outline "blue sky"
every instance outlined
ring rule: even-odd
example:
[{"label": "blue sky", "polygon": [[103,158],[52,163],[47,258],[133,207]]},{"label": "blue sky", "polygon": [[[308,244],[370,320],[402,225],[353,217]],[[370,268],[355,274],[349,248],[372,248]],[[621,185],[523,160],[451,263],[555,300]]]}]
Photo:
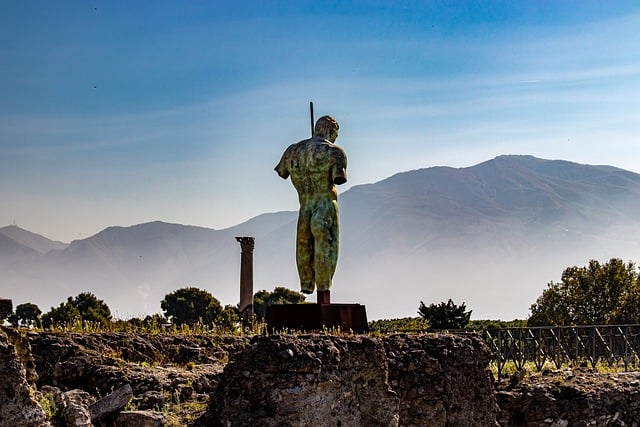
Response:
[{"label": "blue sky", "polygon": [[537,157],[616,166],[640,173],[640,4],[636,1],[376,1],[364,2],[54,1],[3,1],[0,22],[0,226],[12,224],[66,242],[91,235],[110,225],[128,225],[156,220],[218,228],[231,226],[264,212],[297,209],[297,197],[290,183],[281,180],[272,170],[286,146],[309,136],[308,101],[314,101],[316,115],[333,114],[342,126],[338,141],[349,156],[349,183],[341,188],[378,181],[397,172],[438,165],[467,167],[502,154],[530,154]]}]

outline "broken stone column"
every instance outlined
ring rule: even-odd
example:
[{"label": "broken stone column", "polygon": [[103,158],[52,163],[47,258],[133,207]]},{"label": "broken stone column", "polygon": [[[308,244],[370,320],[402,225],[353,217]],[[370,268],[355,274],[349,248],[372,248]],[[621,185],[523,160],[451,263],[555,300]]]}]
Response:
[{"label": "broken stone column", "polygon": [[110,413],[123,409],[132,398],[133,396],[132,388],[130,384],[126,384],[117,389],[112,393],[94,403],[89,407],[89,411],[92,421],[97,420]]},{"label": "broken stone column", "polygon": [[253,237],[236,237],[236,240],[241,244],[241,261],[240,284],[240,300],[239,309],[241,317],[245,323],[253,317],[253,254],[255,238]]}]

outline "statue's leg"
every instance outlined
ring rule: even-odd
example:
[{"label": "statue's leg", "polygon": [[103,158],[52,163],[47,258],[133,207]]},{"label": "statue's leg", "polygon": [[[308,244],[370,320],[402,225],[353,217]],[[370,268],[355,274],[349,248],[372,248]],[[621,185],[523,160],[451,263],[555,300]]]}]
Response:
[{"label": "statue's leg", "polygon": [[311,295],[315,290],[315,278],[313,264],[313,236],[311,230],[311,214],[310,209],[305,209],[301,208],[299,212],[297,227],[296,256],[296,261],[300,280],[301,292]]},{"label": "statue's leg", "polygon": [[338,208],[337,201],[330,200],[318,207],[311,217],[311,230],[313,234],[314,242],[314,260],[316,283],[319,291],[326,290],[330,290],[334,273],[336,268],[339,248],[339,231]]}]

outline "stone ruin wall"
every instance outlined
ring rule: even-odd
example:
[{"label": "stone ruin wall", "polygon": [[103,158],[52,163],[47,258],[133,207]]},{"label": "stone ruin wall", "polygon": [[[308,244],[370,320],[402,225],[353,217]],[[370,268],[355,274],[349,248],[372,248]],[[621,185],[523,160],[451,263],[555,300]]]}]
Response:
[{"label": "stone ruin wall", "polygon": [[[132,382],[135,398],[150,384],[161,381],[123,367],[117,372],[118,361],[100,355],[114,350],[113,341],[127,342],[133,352],[118,351],[128,358],[144,360],[144,349],[158,349],[172,340],[205,365],[219,361],[226,365],[210,378],[209,407],[201,425],[340,425],[344,426],[407,425],[458,425],[463,426],[496,425],[497,407],[488,370],[489,353],[478,338],[471,336],[399,334],[379,338],[364,336],[296,335],[257,336],[252,338],[229,339],[215,344],[211,340],[188,341],[195,338],[121,336],[110,334],[74,334],[64,335],[28,333],[26,337],[5,328],[0,330],[1,349],[0,374],[5,380],[4,394],[0,393],[0,424],[16,427],[46,425],[42,409],[32,397],[52,384],[63,390],[67,400],[93,392],[99,387],[119,387],[121,382],[141,378],[140,383]],[[42,372],[36,386],[37,375],[34,366]],[[9,393],[10,388],[21,392]],[[193,386],[198,385],[194,376]]]},{"label": "stone ruin wall", "polygon": [[485,426],[496,425],[495,420],[498,409],[494,395],[492,374],[488,368],[491,355],[489,350],[479,338],[474,335],[427,334],[423,335],[398,334],[388,336],[381,340],[384,346],[388,362],[389,383],[400,399],[400,425]]},{"label": "stone ruin wall", "polygon": [[[0,426],[47,426],[44,412],[34,399],[43,391],[53,389],[63,392],[55,397],[68,401],[65,419],[78,420],[77,414],[114,389],[128,384],[142,411],[117,413],[113,427],[133,426],[132,416],[143,419],[146,426],[165,426],[159,407],[163,407],[163,390],[178,394],[183,403],[196,398],[210,403],[193,426],[228,425],[307,425],[496,426],[559,427],[575,425],[610,426],[638,426],[640,418],[640,373],[599,374],[582,368],[551,372],[541,376],[529,375],[519,384],[495,383],[488,369],[489,351],[479,338],[473,335],[427,334],[398,334],[383,336],[284,335],[243,337],[178,336],[174,335],[18,333],[11,328],[0,328]],[[145,366],[145,362],[153,363],[154,354],[172,355],[166,366]]]},{"label": "stone ruin wall", "polygon": [[327,335],[313,335],[257,337],[227,365],[220,379],[218,390],[211,398],[211,410],[224,425],[260,425],[409,426],[495,426],[498,409],[493,391],[491,374],[487,368],[490,356],[488,350],[477,337],[439,334],[417,335],[400,334],[377,338],[358,336],[346,338]]}]

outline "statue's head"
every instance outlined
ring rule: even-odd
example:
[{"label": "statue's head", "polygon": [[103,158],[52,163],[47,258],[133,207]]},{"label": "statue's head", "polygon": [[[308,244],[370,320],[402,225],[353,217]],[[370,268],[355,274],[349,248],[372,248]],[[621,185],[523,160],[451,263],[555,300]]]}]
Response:
[{"label": "statue's head", "polygon": [[317,120],[315,126],[314,131],[314,135],[322,137],[334,143],[338,136],[339,125],[336,120],[332,117],[327,115],[322,117]]}]

